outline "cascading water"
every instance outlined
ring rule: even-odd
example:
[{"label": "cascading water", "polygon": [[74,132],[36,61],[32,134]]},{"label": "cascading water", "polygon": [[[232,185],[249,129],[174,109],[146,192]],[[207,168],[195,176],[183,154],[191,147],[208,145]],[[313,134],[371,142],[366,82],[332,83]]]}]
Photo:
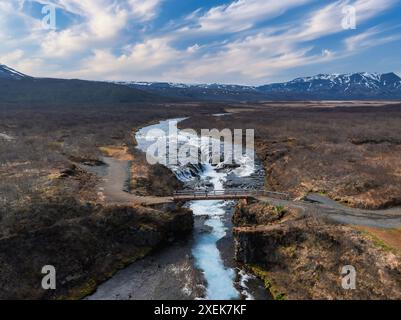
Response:
[{"label": "cascading water", "polygon": [[[241,295],[235,284],[237,274],[235,269],[225,266],[218,247],[218,242],[227,235],[227,228],[223,220],[226,214],[227,201],[193,201],[187,204],[194,214],[196,219],[205,219],[203,226],[207,228],[206,233],[204,230],[196,232],[192,251],[196,266],[202,271],[207,284],[205,298],[214,300],[219,299],[239,299]],[[166,164],[175,174],[177,178],[183,182],[189,188],[198,188],[219,190],[223,190],[228,177],[233,175],[237,177],[247,177],[255,172],[253,160],[245,155],[240,159],[235,160],[240,165],[229,173],[224,170],[220,170],[221,165],[214,166],[207,161],[197,165],[187,164],[184,165],[179,163],[172,165]],[[185,120],[182,118],[162,121],[157,124],[146,127],[137,132],[136,137],[138,148],[146,153],[148,149],[157,139],[160,139],[160,135],[156,134],[152,137],[151,133],[156,129],[164,131],[167,140],[169,140],[168,134],[171,129],[171,123]],[[179,129],[175,138],[178,140],[178,145],[183,142],[191,144],[191,141],[196,144],[199,138],[196,134],[192,136],[187,133],[183,134]],[[239,277],[248,277],[243,270],[238,273]],[[245,297],[252,298],[249,294],[245,293]],[[205,144],[201,144],[204,148]]]}]

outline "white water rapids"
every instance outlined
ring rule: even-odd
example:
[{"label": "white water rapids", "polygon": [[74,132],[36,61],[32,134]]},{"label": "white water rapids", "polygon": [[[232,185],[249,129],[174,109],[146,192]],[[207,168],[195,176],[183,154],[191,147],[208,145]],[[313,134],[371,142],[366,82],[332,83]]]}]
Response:
[{"label": "white water rapids", "polygon": [[[206,292],[206,298],[211,300],[226,299],[239,299],[241,295],[239,291],[235,286],[235,282],[237,274],[234,269],[225,266],[219,250],[217,246],[218,241],[226,236],[227,229],[223,220],[226,213],[227,202],[223,201],[192,201],[188,205],[196,217],[206,216],[205,225],[210,230],[207,232],[198,232],[195,239],[192,251],[196,266],[202,271],[207,283]],[[215,171],[220,166],[212,166],[208,161],[198,166],[167,165],[184,184],[189,185],[196,179],[201,187],[207,186],[210,189],[219,190],[223,190],[228,173],[224,171]],[[161,137],[157,135],[152,136],[148,134],[156,129],[163,130],[166,134],[168,140],[169,128],[171,129],[171,121],[181,121],[185,119],[173,119],[171,120],[162,121],[157,124],[143,128],[137,132],[136,137],[138,148],[146,153],[150,145],[154,144]],[[252,161],[254,160],[245,155],[240,159],[235,160],[240,166],[231,172],[238,177],[246,177],[252,174],[255,169]],[[188,137],[188,132],[184,135],[178,129],[178,144],[185,142],[186,143],[198,140],[198,136]],[[242,269],[238,274],[240,278],[240,283],[244,283],[243,278],[249,277]],[[249,294],[245,293],[246,298],[252,298]]]}]

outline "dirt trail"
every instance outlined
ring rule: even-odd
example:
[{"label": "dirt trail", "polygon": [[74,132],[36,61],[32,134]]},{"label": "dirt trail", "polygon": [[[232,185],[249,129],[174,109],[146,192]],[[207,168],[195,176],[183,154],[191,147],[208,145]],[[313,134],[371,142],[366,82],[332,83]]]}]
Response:
[{"label": "dirt trail", "polygon": [[314,202],[281,200],[265,197],[258,197],[258,200],[268,202],[274,205],[278,205],[301,209],[304,213],[326,218],[339,223],[351,225],[372,227],[381,228],[401,228],[401,208],[397,208],[382,210],[369,210],[350,208],[340,204],[326,197],[317,194],[313,194],[307,197]]},{"label": "dirt trail", "polygon": [[[324,196],[317,194],[311,194],[307,197],[311,202],[302,201],[282,200],[266,197],[258,197],[258,200],[267,201],[275,205],[281,205],[300,209],[306,214],[312,214],[317,216],[324,217],[339,223],[361,226],[385,228],[401,228],[401,208],[396,208],[381,210],[370,210],[350,208],[336,202]],[[173,202],[172,197],[140,196],[136,196],[124,191],[127,178],[129,175],[129,162],[125,160],[118,160],[110,157],[106,157],[102,160],[107,164],[106,170],[101,174],[103,177],[100,190],[105,201],[110,204],[120,204],[151,205],[169,203]]]},{"label": "dirt trail", "polygon": [[142,206],[161,204],[169,203],[173,202],[172,197],[140,196],[133,195],[125,191],[126,189],[126,182],[129,176],[129,161],[127,160],[117,159],[109,157],[104,157],[102,162],[106,163],[107,167],[100,169],[86,168],[102,177],[102,181],[100,184],[99,189],[100,197],[108,204],[127,205],[144,205]]},{"label": "dirt trail", "polygon": [[[192,236],[189,239],[172,244],[161,250],[154,253],[120,271],[110,279],[99,286],[93,295],[86,297],[87,300],[150,300],[157,299],[161,300],[188,299],[192,300],[203,295],[204,286],[198,286],[202,281],[200,273],[194,266],[193,259],[191,254]],[[108,204],[125,205],[151,205],[168,203],[172,202],[172,198],[166,197],[154,197],[150,196],[144,197],[133,195],[125,191],[129,175],[130,163],[128,159],[105,157],[101,160],[107,165],[99,167],[86,168],[101,177],[101,182],[99,186],[99,192],[103,201]]]}]

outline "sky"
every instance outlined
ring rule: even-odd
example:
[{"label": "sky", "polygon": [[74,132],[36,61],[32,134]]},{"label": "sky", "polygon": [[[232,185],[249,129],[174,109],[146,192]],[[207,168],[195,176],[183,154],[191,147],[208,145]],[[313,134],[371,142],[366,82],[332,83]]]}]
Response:
[{"label": "sky", "polygon": [[314,75],[319,73],[390,72],[401,74],[401,0],[177,0],[0,0],[0,62],[19,71],[33,76],[115,81],[161,81],[187,83],[220,83],[257,85],[290,80],[297,77]]}]

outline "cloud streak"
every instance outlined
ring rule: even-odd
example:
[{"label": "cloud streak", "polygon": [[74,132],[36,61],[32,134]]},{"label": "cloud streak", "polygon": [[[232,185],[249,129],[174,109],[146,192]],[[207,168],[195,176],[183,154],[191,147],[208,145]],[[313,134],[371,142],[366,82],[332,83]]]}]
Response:
[{"label": "cloud streak", "polygon": [[208,33],[223,33],[244,31],[251,28],[257,23],[261,21],[265,21],[281,15],[293,8],[301,6],[314,0],[237,0],[229,4],[213,7],[204,14],[198,15],[195,13],[191,14],[192,25],[183,29],[183,31],[194,31]]},{"label": "cloud streak", "polygon": [[[148,80],[190,82],[229,82],[253,84],[266,82],[297,68],[315,65],[325,65],[338,59],[348,58],[376,45],[382,45],[399,39],[396,34],[386,34],[380,26],[369,25],[369,21],[381,15],[398,4],[399,0],[340,0],[321,5],[321,1],[309,0],[234,0],[210,8],[194,7],[191,13],[187,12],[158,26],[158,18],[164,14],[163,10],[169,1],[154,0],[53,0],[59,11],[67,13],[73,17],[66,26],[55,31],[42,30],[39,19],[22,10],[34,0],[16,0],[11,3],[0,2],[0,38],[3,44],[0,50],[0,60],[23,72],[43,76],[76,77],[101,80]],[[357,11],[358,30],[354,31],[342,30],[343,7],[347,5],[354,5]],[[18,34],[12,27],[16,22],[21,26]],[[338,37],[328,43],[323,40],[334,36]],[[285,17],[292,12],[291,20]],[[10,20],[10,13],[16,13]]]}]

